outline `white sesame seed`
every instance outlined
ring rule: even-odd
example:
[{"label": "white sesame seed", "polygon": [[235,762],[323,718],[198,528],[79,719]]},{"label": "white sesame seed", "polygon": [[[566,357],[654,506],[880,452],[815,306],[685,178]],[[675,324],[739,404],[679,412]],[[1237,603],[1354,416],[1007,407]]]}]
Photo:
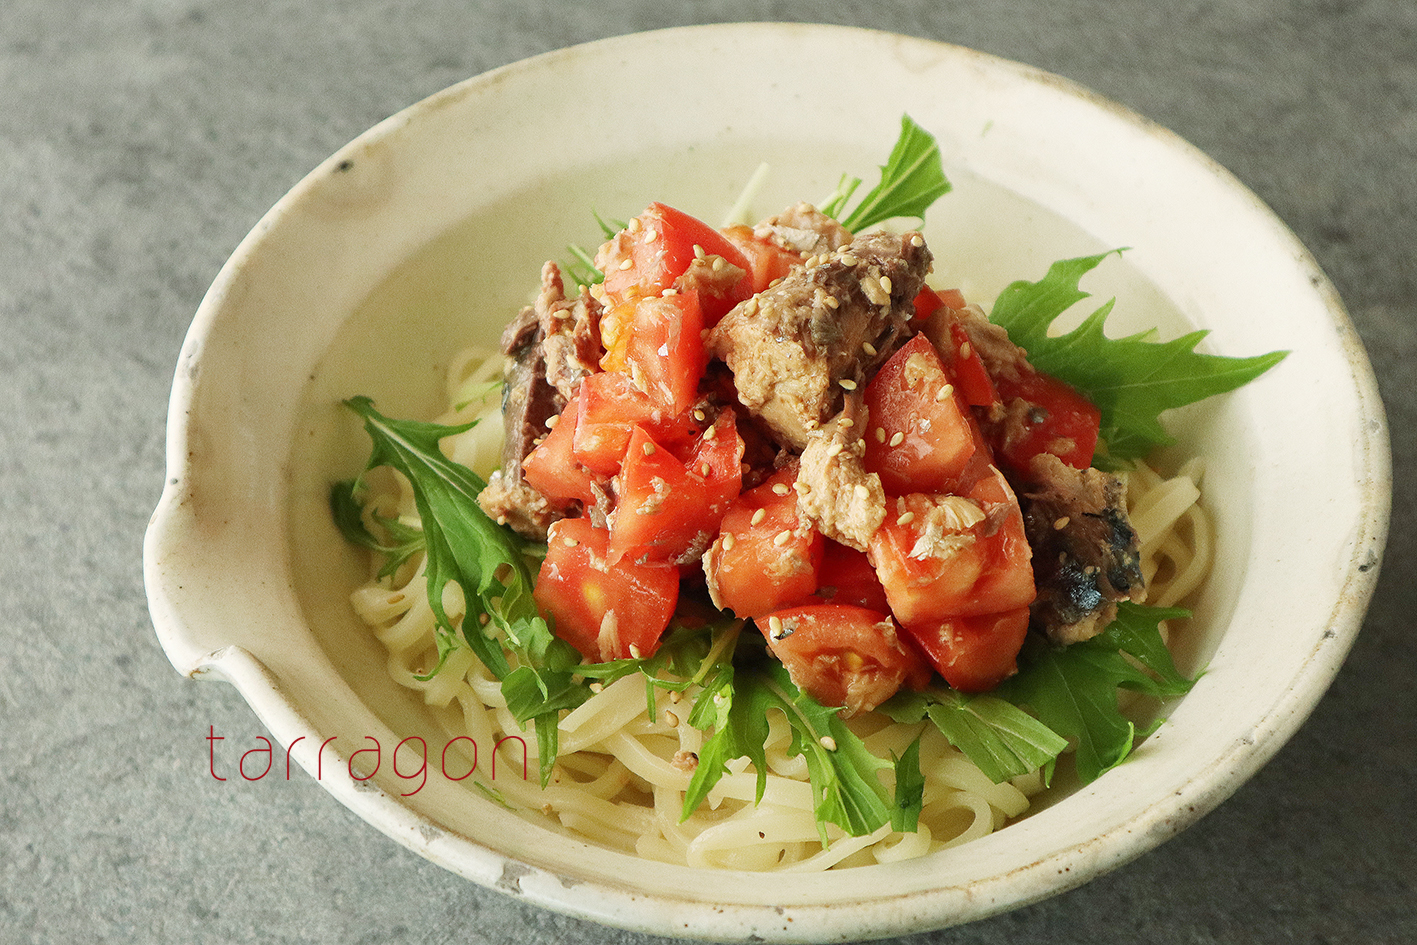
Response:
[{"label": "white sesame seed", "polygon": [[913,521],[915,516],[913,512],[907,511],[899,516],[896,520],[896,525],[906,525]]},{"label": "white sesame seed", "polygon": [[891,438],[888,445],[893,447],[902,444],[904,437],[904,433],[897,431]]},{"label": "white sesame seed", "polygon": [[837,744],[831,736],[824,735],[819,740],[822,747],[829,751],[833,751],[837,750]]},{"label": "white sesame seed", "polygon": [[759,508],[753,514],[750,521],[750,524],[755,526],[761,523],[765,519],[766,515],[765,509]]},{"label": "white sesame seed", "polygon": [[707,478],[711,474],[712,470],[710,464],[705,462],[700,465],[700,472],[703,477]]},{"label": "white sesame seed", "polygon": [[878,426],[874,432],[874,437],[878,443],[883,443],[886,441],[885,428]]},{"label": "white sesame seed", "polygon": [[1063,530],[1069,523],[1071,519],[1067,516],[1063,516],[1055,520],[1053,524],[1054,529],[1059,530]]},{"label": "white sesame seed", "polygon": [[832,309],[837,309],[839,306],[839,300],[835,297],[829,295],[825,300],[826,306]]},{"label": "white sesame seed", "polygon": [[693,416],[697,421],[701,422],[705,420],[705,412],[701,409],[697,408],[693,410]]},{"label": "white sesame seed", "polygon": [[839,383],[842,388],[849,391],[854,391],[857,387],[857,383],[855,380],[848,378],[842,378]]},{"label": "white sesame seed", "polygon": [[645,442],[642,447],[644,455],[649,456],[653,455],[656,452],[653,442]]},{"label": "white sesame seed", "polygon": [[827,447],[826,452],[828,457],[833,457],[839,454],[843,448],[843,443],[839,440],[833,440]]},{"label": "white sesame seed", "polygon": [[810,493],[811,489],[810,484],[804,481],[798,481],[794,483],[794,487],[799,496],[804,496]]},{"label": "white sesame seed", "polygon": [[698,244],[694,244],[693,248],[693,252],[696,259],[703,259],[706,255],[704,248]]},{"label": "white sesame seed", "polygon": [[[717,426],[709,426],[704,432],[702,436],[703,440],[711,442],[717,440]],[[702,411],[695,411],[696,419],[701,421],[704,419]]]},{"label": "white sesame seed", "polygon": [[645,242],[652,242],[656,240],[658,236],[657,230],[653,228],[647,227],[644,231],[643,238]]},{"label": "white sesame seed", "polygon": [[790,488],[784,483],[779,482],[773,485],[772,490],[777,496],[783,496],[787,494]]},{"label": "white sesame seed", "polygon": [[950,384],[944,384],[937,392],[934,400],[942,402],[949,398],[953,393],[953,386]]},{"label": "white sesame seed", "polygon": [[774,545],[780,547],[784,546],[787,542],[791,540],[792,534],[790,530],[783,530],[776,535],[773,540]]},{"label": "white sesame seed", "polygon": [[855,255],[848,253],[843,253],[840,257],[840,262],[845,266],[851,267],[857,265],[859,261]]},{"label": "white sesame seed", "polygon": [[856,484],[853,491],[856,497],[864,500],[870,498],[870,490],[865,484]]},{"label": "white sesame seed", "polygon": [[916,233],[911,235],[909,242],[912,247],[919,248],[924,246],[924,239],[920,234]]},{"label": "white sesame seed", "polygon": [[671,727],[677,727],[680,722],[679,717],[673,712],[666,709],[664,713],[664,720],[667,725]]},{"label": "white sesame seed", "polygon": [[632,218],[627,225],[626,230],[631,233],[636,233],[642,228],[642,224],[639,218]]},{"label": "white sesame seed", "polygon": [[641,658],[641,651],[637,644],[630,644],[629,648],[629,652],[632,658],[639,659]]},{"label": "white sesame seed", "polygon": [[622,271],[630,269],[633,265],[633,260],[628,258],[623,260],[622,260],[618,267]]},{"label": "white sesame seed", "polygon": [[879,280],[880,285],[882,289],[886,294],[890,294],[892,287],[892,281],[888,276],[882,275]]},{"label": "white sesame seed", "polygon": [[559,415],[554,415],[545,420],[545,425],[549,430],[555,427],[559,421],[560,417]]},{"label": "white sesame seed", "polygon": [[782,635],[783,625],[781,619],[776,616],[770,616],[768,620],[769,630],[774,639],[778,638]]},{"label": "white sesame seed", "polygon": [[724,533],[722,540],[722,547],[725,552],[731,550],[735,542],[735,538],[732,532]]},{"label": "white sesame seed", "polygon": [[878,353],[878,350],[869,342],[865,342],[862,347],[864,352],[869,356],[875,357]]},{"label": "white sesame seed", "polygon": [[965,342],[960,345],[959,350],[959,355],[961,359],[968,359],[971,354],[971,347],[969,343]]}]

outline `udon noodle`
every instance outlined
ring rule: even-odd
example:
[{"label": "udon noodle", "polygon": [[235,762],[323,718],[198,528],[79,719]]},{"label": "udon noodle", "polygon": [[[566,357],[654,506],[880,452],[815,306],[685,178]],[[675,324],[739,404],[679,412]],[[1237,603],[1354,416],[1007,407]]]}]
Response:
[{"label": "udon noodle", "polygon": [[[925,779],[924,802],[916,833],[894,832],[888,824],[868,836],[851,837],[829,824],[830,845],[820,842],[804,757],[789,755],[790,728],[775,712],[769,719],[766,792],[756,805],[756,775],[745,758],[734,760],[700,809],[681,821],[683,799],[704,734],[686,722],[693,694],[656,691],[653,716],[648,710],[645,680],[635,673],[606,686],[559,721],[560,752],[551,783],[543,789],[536,779],[502,776],[481,785],[523,815],[603,846],[651,859],[699,867],[800,871],[889,862],[915,857],[984,836],[1024,813],[1045,782],[1038,771],[996,785],[929,723],[899,724],[874,711],[847,721],[877,757],[899,755],[920,735],[920,760]],[[498,682],[465,646],[453,650],[438,673],[423,679],[438,660],[433,617],[420,555],[389,578],[374,577],[352,594],[354,608],[388,650],[388,673],[398,684],[417,692],[449,737],[454,749],[497,753],[464,758],[477,772],[522,770],[525,750],[535,771],[537,742],[509,713]],[[1129,511],[1139,539],[1150,604],[1170,607],[1198,587],[1210,564],[1211,527],[1199,501],[1200,469],[1191,463],[1169,478],[1141,463],[1127,474]],[[449,371],[449,411],[437,422],[454,425],[477,417],[483,422],[443,442],[444,453],[486,478],[500,461],[502,426],[499,413],[501,357],[494,352],[471,349],[460,354]],[[369,474],[366,513],[418,523],[411,492],[398,475],[382,468]],[[465,608],[457,584],[448,585],[442,603],[455,624]]]}]

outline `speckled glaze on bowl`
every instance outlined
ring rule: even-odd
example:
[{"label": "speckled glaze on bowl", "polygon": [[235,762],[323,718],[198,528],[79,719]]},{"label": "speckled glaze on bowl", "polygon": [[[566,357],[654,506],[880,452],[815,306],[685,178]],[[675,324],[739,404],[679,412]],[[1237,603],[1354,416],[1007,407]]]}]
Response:
[{"label": "speckled glaze on bowl", "polygon": [[[634,930],[728,940],[838,941],[905,933],[973,920],[1071,888],[1156,846],[1231,794],[1298,728],[1331,681],[1361,624],[1385,540],[1391,478],[1385,423],[1366,358],[1335,293],[1302,246],[1257,199],[1220,168],[1173,135],[1061,79],[958,47],[874,32],[802,25],[727,25],[627,36],[544,55],[466,81],[391,117],[331,157],[270,211],[225,265],[198,312],[180,356],[169,416],[168,483],[147,535],[145,572],[157,635],[180,673],[234,683],[278,741],[332,794],[384,833],[462,876],[546,907]],[[824,196],[845,170],[868,178],[889,149],[905,111],[938,137],[956,192],[935,207],[927,226],[940,280],[987,304],[1009,280],[1040,277],[1052,259],[1129,246],[1088,278],[1083,288],[1117,300],[1112,333],[1158,326],[1163,336],[1205,327],[1209,351],[1248,355],[1284,347],[1293,354],[1255,385],[1172,418],[1180,454],[1205,457],[1206,494],[1218,524],[1217,564],[1180,651],[1183,664],[1208,671],[1129,762],[1082,789],[1058,789],[1030,816],[985,839],[917,861],[810,876],[697,871],[606,852],[507,813],[476,790],[436,777],[417,793],[387,765],[367,781],[356,749],[438,731],[419,702],[387,681],[381,651],[348,610],[347,594],[362,572],[325,513],[327,484],[358,469],[369,447],[338,399],[368,393],[391,415],[431,415],[439,407],[440,371],[459,346],[492,340],[535,285],[538,266],[571,242],[596,242],[592,210],[626,218],[655,198],[714,219],[762,161],[773,166],[758,209]]]}]

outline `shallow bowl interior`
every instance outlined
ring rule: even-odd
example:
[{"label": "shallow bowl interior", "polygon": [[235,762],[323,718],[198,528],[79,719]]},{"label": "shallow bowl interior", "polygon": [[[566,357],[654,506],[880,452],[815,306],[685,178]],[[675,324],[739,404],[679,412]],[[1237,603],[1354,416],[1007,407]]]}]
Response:
[{"label": "shallow bowl interior", "polygon": [[[321,784],[380,830],[461,875],[554,909],[659,934],[825,941],[901,933],[966,921],[1068,889],[1153,847],[1228,796],[1299,726],[1333,677],[1359,627],[1385,539],[1389,482],[1386,428],[1367,362],[1331,286],[1285,227],[1228,174],[1172,135],[1055,77],[949,45],[837,27],[734,24],[624,37],[541,56],[459,84],[389,119],[330,158],[280,202],[237,249],[201,306],[179,360],[170,416],[168,484],[148,534],[146,572],[154,621],[168,655],[180,672],[234,682],[277,739]],[[361,468],[369,444],[338,400],[367,393],[391,416],[432,416],[442,408],[443,372],[456,349],[494,339],[535,287],[540,262],[599,239],[592,211],[625,219],[656,198],[716,220],[763,161],[771,167],[756,210],[824,197],[845,171],[870,179],[893,143],[902,111],[937,136],[955,191],[932,210],[925,232],[937,257],[936,280],[986,304],[1013,279],[1039,279],[1052,260],[1126,246],[1082,283],[1100,301],[1116,296],[1112,334],[1157,327],[1164,337],[1204,327],[1208,351],[1243,356],[1285,347],[1293,353],[1256,385],[1173,417],[1177,456],[1204,457],[1206,498],[1217,521],[1217,565],[1179,650],[1183,665],[1207,672],[1130,761],[1084,789],[1055,793],[1031,816],[967,847],[906,864],[778,878],[670,867],[603,851],[511,815],[476,790],[436,776],[420,787],[358,749],[390,748],[409,734],[445,741],[417,701],[386,678],[381,649],[351,613],[346,595],[364,574],[327,515],[328,484]]]}]

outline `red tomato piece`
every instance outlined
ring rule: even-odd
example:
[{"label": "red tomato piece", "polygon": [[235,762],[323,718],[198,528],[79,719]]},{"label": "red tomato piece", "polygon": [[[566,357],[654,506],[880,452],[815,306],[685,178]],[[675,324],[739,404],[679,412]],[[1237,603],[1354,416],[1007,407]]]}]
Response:
[{"label": "red tomato piece", "polygon": [[[608,244],[597,257],[597,264],[605,274],[604,290],[611,300],[618,302],[660,295],[668,288],[692,289],[699,292],[707,324],[712,325],[736,304],[751,295],[750,263],[735,245],[707,223],[657,201],[652,204]],[[712,281],[710,288],[700,282],[680,283],[697,257],[705,257],[719,256],[742,271],[742,276],[732,282]]]},{"label": "red tomato piece", "polygon": [[1083,469],[1091,465],[1099,434],[1100,410],[1067,383],[1042,373],[1035,372],[1015,381],[999,380],[999,394],[1010,416],[1019,416],[1023,422],[1002,424],[995,448],[999,458],[1016,471],[1026,472],[1033,457],[1043,453],[1050,453],[1074,468]]},{"label": "red tomato piece", "polygon": [[867,386],[864,395],[870,424],[864,461],[867,470],[878,474],[887,493],[897,495],[912,492],[953,492],[968,471],[976,475],[983,470],[970,464],[981,451],[982,437],[932,343],[922,334],[917,334],[887,361]]},{"label": "red tomato piece", "polygon": [[904,628],[902,632],[918,646],[941,676],[956,690],[972,693],[990,691],[1017,670],[1016,658],[1023,645],[1029,625],[1029,608],[1023,607],[1001,613],[947,618],[937,623]]},{"label": "red tomato piece", "polygon": [[719,536],[704,557],[704,568],[711,597],[716,605],[741,617],[755,618],[777,609],[807,600],[818,588],[818,572],[824,540],[818,531],[802,523],[797,514],[797,497],[792,485],[797,477],[795,468],[785,468],[734,500],[722,517]]},{"label": "red tomato piece", "polygon": [[886,520],[874,536],[867,552],[880,578],[895,617],[906,627],[928,626],[949,617],[1001,612],[1029,605],[1036,594],[1028,545],[1017,500],[998,470],[976,483],[966,496],[910,494],[891,501]]},{"label": "red tomato piece", "polygon": [[896,693],[904,682],[918,684],[929,676],[930,670],[918,653],[901,639],[895,623],[888,614],[850,605],[818,604],[779,610],[758,621],[775,656],[783,663],[794,683],[823,705],[844,707],[845,716],[869,711]]},{"label": "red tomato piece", "polygon": [[619,496],[609,521],[610,539],[606,560],[613,566],[626,559],[640,564],[683,564],[698,560],[718,532],[722,517],[741,486],[741,445],[733,429],[732,413],[728,412],[725,420],[708,429],[687,464],[654,441],[642,427],[634,427],[619,480]]},{"label": "red tomato piece", "polygon": [[802,262],[802,254],[784,247],[770,240],[758,237],[749,226],[739,225],[725,228],[719,232],[739,249],[748,262],[751,286],[751,292],[755,294],[769,288],[773,282],[786,276],[793,266]]},{"label": "red tomato piece", "polygon": [[951,321],[949,331],[952,347],[942,358],[965,402],[971,406],[990,407],[999,402],[999,394],[978,353],[974,349],[962,324]]},{"label": "red tomato piece", "polygon": [[575,459],[594,473],[608,477],[618,473],[625,457],[633,427],[642,426],[657,443],[676,449],[692,443],[702,430],[689,413],[672,413],[637,389],[626,375],[610,371],[603,371],[583,377],[579,390],[572,448]]},{"label": "red tomato piece", "polygon": [[676,567],[638,565],[627,560],[612,567],[607,561],[608,531],[596,527],[586,518],[569,518],[554,522],[549,530],[547,551],[533,593],[540,610],[551,621],[555,634],[573,645],[591,662],[652,655],[677,606],[680,573]]},{"label": "red tomato piece", "polygon": [[578,409],[578,402],[572,401],[565,408],[545,437],[523,460],[523,474],[526,482],[543,495],[557,502],[578,501],[585,505],[593,505],[595,501],[593,489],[594,477],[574,456],[573,445]]},{"label": "red tomato piece", "polygon": [[699,383],[708,361],[703,338],[704,320],[698,296],[694,292],[643,299],[633,304],[629,323],[620,328],[612,352],[623,365],[620,370],[629,375],[635,386],[672,414],[688,411],[697,398]]},{"label": "red tomato piece", "polygon": [[889,603],[877,574],[865,553],[825,538],[821,565],[818,572],[818,587],[814,596],[827,603],[848,604],[882,612],[889,612]]}]

